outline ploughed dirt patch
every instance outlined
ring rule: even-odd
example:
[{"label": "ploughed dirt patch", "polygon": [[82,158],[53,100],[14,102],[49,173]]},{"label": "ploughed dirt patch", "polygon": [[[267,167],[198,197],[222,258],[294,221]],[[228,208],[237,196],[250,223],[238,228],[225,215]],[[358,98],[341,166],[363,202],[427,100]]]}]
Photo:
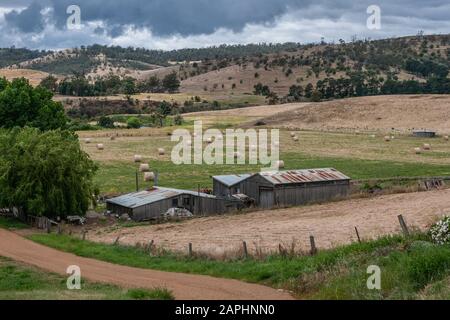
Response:
[{"label": "ploughed dirt patch", "polygon": [[250,250],[260,249],[273,251],[278,249],[280,243],[287,247],[295,242],[297,250],[309,250],[309,236],[314,234],[318,248],[328,248],[349,243],[357,240],[354,227],[358,227],[361,236],[366,239],[401,232],[397,216],[401,214],[405,217],[408,225],[425,231],[438,217],[450,213],[450,189],[436,191],[389,195],[372,198],[350,200],[325,204],[268,211],[260,211],[246,214],[199,218],[182,222],[115,229],[108,227],[89,232],[88,239],[112,244],[120,234],[120,243],[133,245],[139,242],[147,243],[153,240],[156,246],[178,251],[187,252],[188,243],[192,243],[194,250],[216,255],[235,252],[242,246],[242,241],[247,241]]}]

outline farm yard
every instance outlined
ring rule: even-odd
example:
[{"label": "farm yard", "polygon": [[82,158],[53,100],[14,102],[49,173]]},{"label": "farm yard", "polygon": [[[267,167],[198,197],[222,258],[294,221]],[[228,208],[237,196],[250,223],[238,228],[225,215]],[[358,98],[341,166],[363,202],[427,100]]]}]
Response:
[{"label": "farm yard", "polygon": [[261,211],[232,215],[200,218],[179,222],[139,226],[113,226],[94,229],[88,233],[88,240],[112,244],[119,237],[121,244],[134,246],[138,243],[146,244],[152,241],[159,248],[185,253],[187,249],[188,243],[192,243],[194,250],[213,257],[234,256],[241,251],[243,241],[248,242],[248,250],[255,254],[259,252],[266,254],[277,252],[280,244],[285,248],[294,248],[298,251],[308,252],[310,248],[309,236],[314,234],[317,247],[321,249],[328,249],[356,242],[358,239],[354,228],[357,227],[361,237],[368,240],[383,236],[402,233],[397,216],[402,213],[410,227],[418,231],[425,231],[442,216],[450,211],[450,189],[436,191],[387,195],[367,199],[356,199],[330,203],[291,208]]},{"label": "farm yard", "polygon": [[[186,114],[183,128],[192,129],[193,120],[203,120],[204,129],[215,128],[223,129],[237,127],[249,128],[259,121],[267,122],[266,127],[281,128],[280,141],[280,157],[285,163],[287,169],[333,167],[354,179],[373,179],[399,177],[450,176],[450,144],[438,130],[439,137],[433,139],[412,137],[412,131],[401,130],[401,122],[397,119],[384,123],[376,121],[365,130],[348,127],[344,130],[321,130],[319,124],[314,128],[304,128],[300,118],[299,126],[294,128],[283,121],[290,115],[313,107],[309,104],[286,104],[288,105],[252,107],[235,110],[214,111]],[[170,134],[176,127],[122,130],[81,131],[79,135],[82,147],[101,167],[95,179],[103,194],[112,195],[135,190],[135,174],[137,166],[133,162],[133,155],[140,154],[159,175],[159,185],[167,187],[193,189],[199,187],[211,187],[211,175],[257,172],[261,167],[252,165],[231,166],[227,165],[204,166],[200,165],[180,166],[173,165],[170,160],[170,150],[174,144],[170,140]],[[429,103],[431,97],[404,97],[399,96],[392,98],[398,106],[404,101],[414,101],[415,110],[423,107],[428,114],[427,118],[413,118],[421,112],[410,113],[406,110],[401,110],[411,127],[445,128],[446,117],[442,118],[443,125],[436,122],[442,110],[433,111]],[[351,107],[355,102],[351,99],[334,102],[340,106],[345,105],[346,101]],[[414,148],[422,149],[425,144],[431,144],[431,150],[423,150],[418,154]],[[162,156],[158,155],[157,148],[163,148],[169,152]],[[294,141],[289,134],[294,130],[298,136],[298,141]],[[97,143],[104,144],[105,150],[96,150]],[[316,108],[320,117],[322,107],[320,103]],[[353,110],[358,111],[358,106],[346,112],[351,116]],[[114,141],[110,140],[110,135],[120,135]],[[83,143],[86,138],[92,139],[90,144]],[[376,110],[379,104],[374,104],[370,110]],[[390,142],[385,141],[386,134],[390,137]],[[433,123],[427,123],[426,119],[432,119]],[[447,101],[448,97],[444,96],[441,100]]]}]

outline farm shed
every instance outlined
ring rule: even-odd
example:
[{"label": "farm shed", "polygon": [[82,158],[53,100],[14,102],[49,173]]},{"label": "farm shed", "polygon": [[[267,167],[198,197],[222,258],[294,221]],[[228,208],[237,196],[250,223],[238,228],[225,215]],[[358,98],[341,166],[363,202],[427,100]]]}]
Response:
[{"label": "farm shed", "polygon": [[435,131],[425,130],[417,130],[412,132],[415,137],[428,138],[432,138],[436,137],[436,133]]},{"label": "farm shed", "polygon": [[348,196],[350,191],[350,178],[335,169],[329,168],[323,169],[294,170],[286,171],[264,172],[253,175],[244,181],[245,194],[251,198],[255,199],[257,206],[266,209],[277,207],[294,206],[317,202],[327,201]]},{"label": "farm shed", "polygon": [[229,175],[213,176],[213,195],[220,197],[230,197],[236,194],[245,193],[245,180],[252,176],[249,174],[241,174],[239,175]]},{"label": "farm shed", "polygon": [[221,214],[241,208],[243,202],[235,200],[219,198],[208,194],[192,191],[158,187],[143,191],[123,195],[119,197],[107,200],[107,209],[115,214],[128,214],[134,221],[140,221],[158,218],[172,208],[183,208],[188,210],[194,215],[208,215]]}]

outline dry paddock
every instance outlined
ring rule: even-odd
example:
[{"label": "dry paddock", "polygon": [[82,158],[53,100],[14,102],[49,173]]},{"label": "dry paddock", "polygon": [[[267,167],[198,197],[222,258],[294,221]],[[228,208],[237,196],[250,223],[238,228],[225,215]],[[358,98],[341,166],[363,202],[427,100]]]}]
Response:
[{"label": "dry paddock", "polygon": [[112,230],[105,228],[90,232],[88,238],[95,241],[111,243],[120,235],[120,242],[126,244],[147,243],[154,240],[156,246],[178,251],[186,251],[190,241],[195,250],[215,255],[234,252],[239,248],[244,240],[248,243],[249,249],[262,248],[266,250],[277,250],[279,244],[290,245],[295,241],[298,249],[307,250],[309,245],[309,236],[314,234],[318,248],[327,248],[356,241],[354,226],[357,226],[362,237],[369,238],[401,232],[397,216],[402,213],[409,225],[425,231],[437,218],[445,214],[450,214],[450,189],[437,191],[389,195],[371,198],[349,200],[325,204],[268,211],[262,211],[245,214],[191,219],[184,222],[150,225]]}]

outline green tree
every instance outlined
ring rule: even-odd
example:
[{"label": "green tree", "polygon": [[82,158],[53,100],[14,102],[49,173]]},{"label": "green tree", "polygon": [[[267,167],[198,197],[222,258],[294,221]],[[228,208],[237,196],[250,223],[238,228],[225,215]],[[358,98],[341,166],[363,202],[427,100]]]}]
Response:
[{"label": "green tree", "polygon": [[169,93],[173,93],[178,91],[180,86],[180,82],[176,73],[177,72],[172,72],[164,77],[162,82],[163,86]]},{"label": "green tree", "polygon": [[0,130],[0,190],[0,207],[18,208],[25,214],[44,216],[52,218],[57,216],[64,217],[68,215],[84,215],[92,202],[95,191],[93,180],[97,167],[85,152],[81,150],[77,136],[68,131],[56,130],[43,132],[35,128],[15,128],[10,130]]},{"label": "green tree", "polygon": [[103,128],[114,128],[114,121],[110,117],[102,116],[98,121],[98,125],[102,127]]},{"label": "green tree", "polygon": [[29,126],[38,128],[42,130],[51,130],[66,127],[68,120],[65,114],[64,109],[61,103],[52,100],[53,94],[42,87],[33,88],[25,78],[17,79],[10,82],[4,80],[0,81],[0,127],[6,128],[21,127]]},{"label": "green tree", "polygon": [[139,118],[135,117],[131,117],[127,120],[127,124],[128,128],[138,129],[139,128],[143,125],[142,124]]},{"label": "green tree", "polygon": [[56,92],[56,91],[58,87],[58,82],[57,78],[52,75],[49,75],[41,81],[39,86],[40,86],[52,92]]}]

